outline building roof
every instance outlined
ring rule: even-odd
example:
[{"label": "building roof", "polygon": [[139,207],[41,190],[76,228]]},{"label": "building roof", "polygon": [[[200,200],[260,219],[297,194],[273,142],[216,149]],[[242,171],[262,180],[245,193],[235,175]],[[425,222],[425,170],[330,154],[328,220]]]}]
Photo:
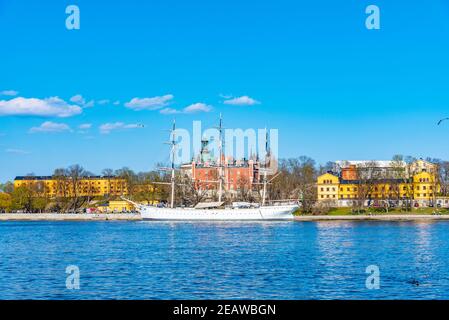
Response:
[{"label": "building roof", "polygon": [[18,181],[22,180],[49,180],[53,178],[52,176],[18,176],[13,179]]}]

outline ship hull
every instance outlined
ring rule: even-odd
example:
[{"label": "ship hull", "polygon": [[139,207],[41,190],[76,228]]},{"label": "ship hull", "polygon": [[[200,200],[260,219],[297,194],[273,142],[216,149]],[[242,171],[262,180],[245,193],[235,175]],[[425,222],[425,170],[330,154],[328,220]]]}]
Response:
[{"label": "ship hull", "polygon": [[293,220],[293,212],[299,207],[296,205],[286,205],[284,206],[266,206],[258,208],[243,208],[233,209],[229,208],[223,209],[204,209],[182,208],[159,208],[151,206],[140,206],[139,211],[143,220],[174,220],[197,221],[226,221],[247,220],[251,220],[255,221],[260,220]]}]

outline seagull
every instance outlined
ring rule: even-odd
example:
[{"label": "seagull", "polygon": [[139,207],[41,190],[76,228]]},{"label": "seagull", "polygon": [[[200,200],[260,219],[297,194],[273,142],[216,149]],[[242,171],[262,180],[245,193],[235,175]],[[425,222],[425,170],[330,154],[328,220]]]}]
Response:
[{"label": "seagull", "polygon": [[439,125],[446,120],[449,120],[449,118],[446,118],[439,120],[437,124],[438,125]]}]

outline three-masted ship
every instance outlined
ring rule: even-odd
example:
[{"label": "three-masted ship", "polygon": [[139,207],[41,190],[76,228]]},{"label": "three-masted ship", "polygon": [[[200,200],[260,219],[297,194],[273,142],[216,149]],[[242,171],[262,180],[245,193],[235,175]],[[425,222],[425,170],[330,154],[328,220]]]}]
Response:
[{"label": "three-masted ship", "polygon": [[165,207],[148,205],[144,205],[125,199],[133,204],[141,215],[142,219],[147,220],[219,220],[223,221],[232,220],[289,220],[293,219],[293,212],[298,209],[298,204],[295,200],[285,203],[279,202],[275,205],[266,205],[267,177],[267,170],[262,170],[263,174],[263,183],[262,200],[260,204],[238,202],[228,206],[225,206],[222,200],[223,196],[223,146],[222,119],[220,115],[219,136],[218,182],[218,201],[214,202],[203,202],[199,203],[194,207],[175,207],[175,190],[176,186],[175,179],[175,171],[176,137],[175,135],[176,125],[174,121],[173,124],[170,143],[171,147],[171,181],[168,183],[171,187],[170,200],[170,207]]}]

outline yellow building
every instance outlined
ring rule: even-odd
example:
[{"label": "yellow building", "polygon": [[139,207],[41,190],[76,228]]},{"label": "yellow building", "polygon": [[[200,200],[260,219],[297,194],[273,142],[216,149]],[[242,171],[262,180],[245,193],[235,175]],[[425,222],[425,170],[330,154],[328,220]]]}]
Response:
[{"label": "yellow building", "polygon": [[318,200],[337,200],[339,192],[338,193],[339,185],[339,178],[336,176],[332,174],[328,173],[325,174],[320,176],[317,183],[318,187]]},{"label": "yellow building", "polygon": [[[77,181],[73,181],[70,177],[59,178],[48,176],[27,176],[25,177],[16,177],[14,181],[14,188],[18,188],[24,186],[31,189],[36,196],[49,197],[73,197],[76,191],[77,196],[93,197],[109,195],[113,196],[128,195],[128,185],[125,179],[117,177],[108,177],[94,176],[84,177]],[[137,185],[133,187],[135,192],[143,192],[154,191],[153,185],[147,184],[145,185]]]},{"label": "yellow building", "polygon": [[[136,210],[135,206],[132,204],[126,201],[119,200],[117,201],[109,201],[108,205],[101,206],[95,209],[103,213],[118,213],[131,212],[135,212]],[[156,205],[160,202],[156,201],[147,201],[145,202],[140,202],[140,204],[147,205]]]},{"label": "yellow building", "polygon": [[440,190],[440,188],[437,183],[435,175],[428,172],[422,172],[413,176],[413,181],[414,199],[419,200],[428,200],[433,199]]},{"label": "yellow building", "polygon": [[[357,179],[356,167],[352,165],[345,168],[339,174],[335,174],[328,172],[318,177],[317,182],[317,200],[320,202],[328,202],[332,205],[339,206],[350,206],[353,200],[364,199],[374,202],[384,200],[401,200],[405,199],[412,200],[415,205],[422,206],[427,206],[436,202],[436,198],[440,190],[437,180],[436,174],[437,170],[435,165],[423,160],[418,160],[411,164],[409,170],[410,178],[383,178],[380,176],[372,180],[368,183]],[[384,167],[384,174],[388,169]]]}]

